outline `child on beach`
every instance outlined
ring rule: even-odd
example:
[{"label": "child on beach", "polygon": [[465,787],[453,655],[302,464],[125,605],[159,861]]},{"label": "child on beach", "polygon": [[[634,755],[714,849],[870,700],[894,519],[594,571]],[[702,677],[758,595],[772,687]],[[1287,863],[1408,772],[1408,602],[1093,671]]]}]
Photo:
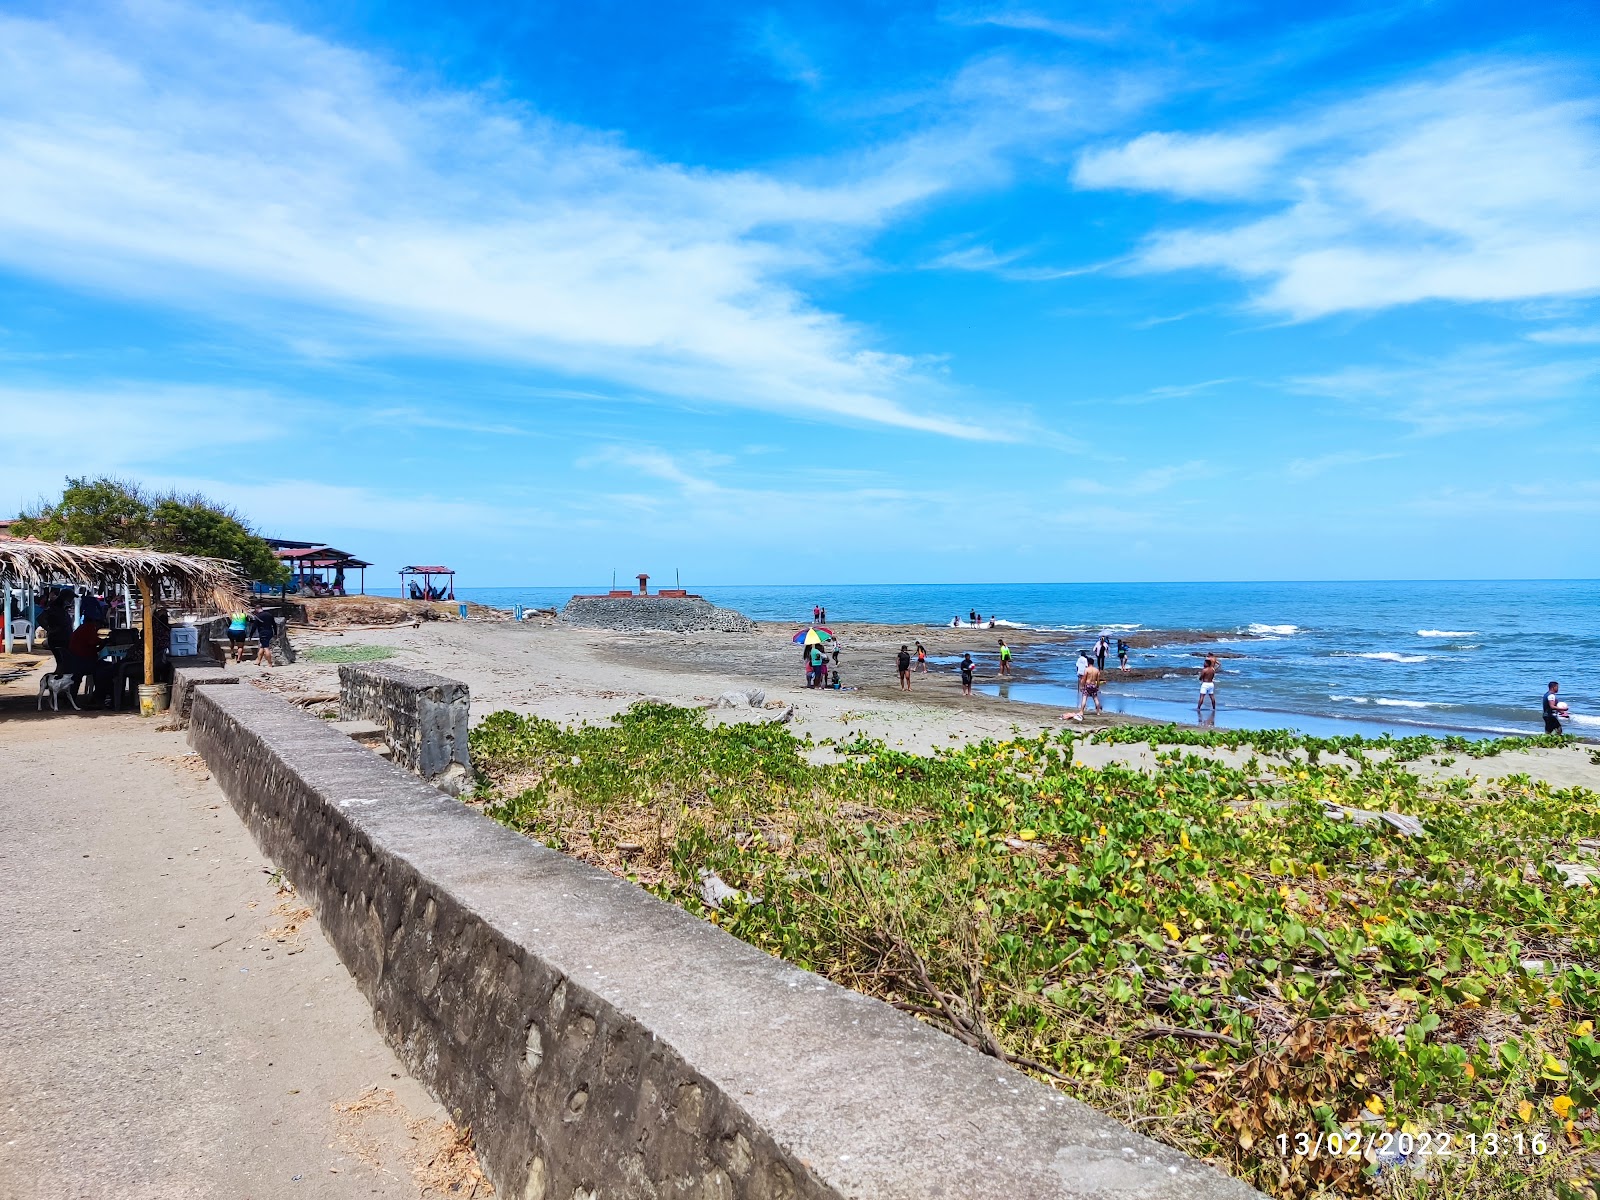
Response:
[{"label": "child on beach", "polygon": [[971,696],[975,664],[969,652],[963,656],[960,667],[963,695]]},{"label": "child on beach", "polygon": [[917,669],[919,673],[926,673],[927,669],[927,653],[923,645],[919,641],[915,643],[916,653]]},{"label": "child on beach", "polygon": [[910,673],[911,655],[906,644],[901,645],[897,658],[897,668],[900,686],[901,690],[910,691]]}]

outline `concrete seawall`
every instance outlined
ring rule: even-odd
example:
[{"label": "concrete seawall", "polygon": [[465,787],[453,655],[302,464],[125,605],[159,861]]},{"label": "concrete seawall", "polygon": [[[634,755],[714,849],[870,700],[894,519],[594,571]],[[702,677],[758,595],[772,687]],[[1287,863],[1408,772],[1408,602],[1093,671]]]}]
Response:
[{"label": "concrete seawall", "polygon": [[976,1053],[887,1006],[781,962],[631,885],[506,830],[272,695],[250,688],[195,689],[189,738],[261,845],[313,906],[329,939],[374,1008],[375,1023],[418,1079],[468,1123],[499,1194],[529,1199],[903,1200],[1143,1197],[1152,1200],[1224,1200],[1258,1193]]}]

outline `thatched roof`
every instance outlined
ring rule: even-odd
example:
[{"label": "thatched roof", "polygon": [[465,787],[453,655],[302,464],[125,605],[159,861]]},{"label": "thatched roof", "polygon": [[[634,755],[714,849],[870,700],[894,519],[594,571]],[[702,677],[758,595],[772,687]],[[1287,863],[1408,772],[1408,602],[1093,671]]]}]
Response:
[{"label": "thatched roof", "polygon": [[142,579],[155,585],[164,580],[174,586],[185,603],[196,608],[226,609],[248,593],[248,585],[238,567],[224,560],[200,556],[157,552],[138,548],[69,545],[0,536],[0,581],[13,587],[42,585],[65,580],[113,586],[126,584],[133,588]]}]

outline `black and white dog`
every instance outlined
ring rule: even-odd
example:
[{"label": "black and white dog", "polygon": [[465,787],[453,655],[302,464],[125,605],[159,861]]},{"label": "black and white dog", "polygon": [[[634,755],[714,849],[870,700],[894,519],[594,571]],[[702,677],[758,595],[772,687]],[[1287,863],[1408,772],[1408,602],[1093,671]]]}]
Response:
[{"label": "black and white dog", "polygon": [[59,701],[64,694],[74,710],[79,710],[74,696],[76,681],[75,675],[69,673],[47,673],[40,680],[38,692],[38,708],[41,712],[47,695],[50,700],[53,710],[59,712]]}]

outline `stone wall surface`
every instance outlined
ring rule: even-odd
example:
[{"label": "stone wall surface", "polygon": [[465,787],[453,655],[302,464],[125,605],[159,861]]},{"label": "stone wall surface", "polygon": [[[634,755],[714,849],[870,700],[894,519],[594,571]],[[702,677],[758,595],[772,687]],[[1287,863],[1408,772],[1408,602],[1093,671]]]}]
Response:
[{"label": "stone wall surface", "polygon": [[701,597],[671,597],[635,595],[618,597],[574,596],[562,609],[559,620],[575,625],[626,631],[713,632],[754,632],[756,623],[738,611],[718,607]]},{"label": "stone wall surface", "polygon": [[349,663],[340,665],[340,720],[367,720],[383,725],[394,762],[451,791],[459,791],[468,782],[470,769],[468,739],[470,696],[467,684],[438,675],[384,663]]},{"label": "stone wall surface", "polygon": [[1106,1198],[1237,1200],[1258,1194],[877,1002],[778,961],[624,881],[542,847],[438,792],[280,699],[253,688],[202,688],[196,693],[189,738],[261,845],[313,906],[332,944],[375,1009],[375,1022],[420,1081],[468,1124],[498,1194],[530,1200],[892,1200]]},{"label": "stone wall surface", "polygon": [[230,672],[224,667],[199,665],[203,660],[203,656],[191,656],[182,660],[186,665],[174,665],[170,706],[180,722],[186,722],[190,716],[194,691],[197,687],[213,685],[237,685],[242,677],[238,672]]}]

